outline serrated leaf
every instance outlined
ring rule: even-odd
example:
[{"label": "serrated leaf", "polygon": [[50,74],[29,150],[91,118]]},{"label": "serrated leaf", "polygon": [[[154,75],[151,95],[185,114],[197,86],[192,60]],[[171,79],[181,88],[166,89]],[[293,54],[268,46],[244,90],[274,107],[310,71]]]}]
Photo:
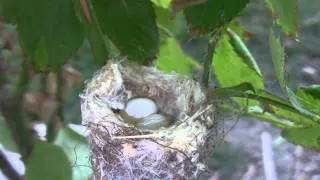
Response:
[{"label": "serrated leaf", "polygon": [[273,16],[276,20],[276,21],[284,31],[286,33],[295,37],[297,36],[298,24],[297,0],[266,0],[268,7],[271,9]]},{"label": "serrated leaf", "polygon": [[291,89],[286,86],[285,77],[285,68],[284,64],[285,64],[284,50],[281,43],[279,38],[275,37],[273,30],[271,30],[269,34],[269,47],[271,51],[271,54],[274,67],[276,75],[283,93],[287,95],[289,99],[290,102],[294,108],[304,115],[308,116],[309,118],[307,122],[309,125],[308,121],[320,121],[320,117],[317,115],[311,112],[307,109],[303,107],[299,100],[297,96]]},{"label": "serrated leaf", "polygon": [[301,100],[291,89],[287,87],[288,88],[286,88],[289,99],[292,105],[299,111],[303,114],[307,115],[308,116],[315,121],[320,125],[320,116],[312,112],[308,109],[305,107],[304,106],[301,102]]},{"label": "serrated leaf", "polygon": [[[229,87],[238,85],[242,83],[249,83],[256,89],[264,89],[264,85],[263,78],[260,76],[253,70],[243,61],[241,57],[239,57],[233,48],[229,41],[229,37],[226,35],[224,35],[220,42],[217,45],[213,59],[213,66],[214,72],[219,83],[221,87]],[[243,106],[246,102],[242,100]]]},{"label": "serrated leaf", "polygon": [[286,94],[285,74],[285,63],[284,50],[281,43],[279,38],[276,37],[273,31],[274,30],[270,30],[269,35],[269,46],[271,53],[272,60],[275,71],[276,76],[278,80],[280,86],[283,92]]},{"label": "serrated leaf", "polygon": [[[311,117],[301,113],[301,112],[295,109],[290,109],[284,108],[280,106],[277,106],[271,105],[273,111],[275,115],[276,115],[294,123],[297,125],[308,126],[317,126],[318,124],[318,123],[314,121]],[[294,108],[293,105],[292,107]]]},{"label": "serrated leaf", "polygon": [[320,150],[320,127],[308,127],[304,128],[296,128],[286,129],[282,131],[282,136],[292,143],[300,145],[316,150]]},{"label": "serrated leaf", "polygon": [[320,86],[314,86],[312,87],[304,87],[298,88],[296,94],[302,106],[306,109],[316,114],[320,115]]},{"label": "serrated leaf", "polygon": [[263,76],[262,75],[261,71],[257,63],[249,50],[245,44],[239,36],[239,35],[235,33],[235,32],[230,29],[228,29],[228,33],[230,38],[230,41],[234,49],[237,53],[251,69],[255,71],[259,76]]},{"label": "serrated leaf", "polygon": [[65,152],[69,159],[72,164],[73,179],[76,180],[84,180],[89,179],[92,173],[92,169],[90,167],[90,162],[89,157],[90,155],[89,150],[89,146],[87,140],[82,136],[81,136],[69,128],[63,128],[59,130],[57,137],[54,143],[62,148],[64,152]]},{"label": "serrated leaf", "polygon": [[75,14],[72,0],[57,0],[53,1],[49,0],[30,0],[28,1],[22,1],[19,5],[19,15],[17,20],[18,26],[19,38],[22,46],[27,56],[31,57],[36,66],[38,63],[42,64],[41,59],[39,63],[35,57],[40,42],[43,41],[48,59],[47,69],[52,70],[56,70],[70,58],[75,53],[82,43],[84,38],[84,31],[78,19]]},{"label": "serrated leaf", "polygon": [[193,67],[200,68],[202,67],[192,58],[185,53],[181,48],[177,41],[173,38],[167,38],[160,48],[160,52],[159,56],[156,60],[156,65],[161,69],[168,72],[174,71],[177,73],[191,76],[192,74],[192,69]]},{"label": "serrated leaf", "polygon": [[297,127],[298,125],[292,123],[288,121],[283,121],[283,119],[271,113],[267,112],[265,112],[265,110],[258,106],[252,106],[248,108],[248,112],[245,115],[256,118],[257,120],[261,120],[269,122],[278,127],[281,128]]},{"label": "serrated leaf", "polygon": [[37,141],[32,152],[26,163],[26,172],[25,176],[26,180],[68,180],[72,179],[72,172],[71,165],[66,155],[61,148],[55,145],[49,143]]},{"label": "serrated leaf", "polygon": [[[268,121],[280,127],[304,126],[309,125],[315,126],[320,125],[311,118],[311,117],[301,113],[295,107],[291,105],[289,101],[274,95],[264,90],[256,90],[251,84],[247,83],[242,83],[242,84],[230,87],[221,88],[217,88],[212,91],[213,97],[237,97],[243,99],[243,100],[248,99],[255,100],[260,102],[260,106],[254,105],[256,106],[249,106],[248,111],[246,115],[252,116],[258,118],[262,118],[262,120]],[[283,118],[292,122],[280,122]]]},{"label": "serrated leaf", "polygon": [[156,19],[151,0],[137,0],[133,1],[125,0],[91,0],[98,19],[99,25],[102,30],[118,48],[122,54],[128,56],[128,59],[139,62],[144,62],[147,60],[151,59],[158,53],[159,49],[159,36],[157,27],[155,19]]},{"label": "serrated leaf", "polygon": [[217,29],[222,28],[231,22],[244,8],[249,1],[250,0],[236,0],[238,1],[230,0],[207,0],[206,2],[197,5],[185,7],[184,14],[190,27],[191,31],[195,34],[204,34],[213,32]]}]

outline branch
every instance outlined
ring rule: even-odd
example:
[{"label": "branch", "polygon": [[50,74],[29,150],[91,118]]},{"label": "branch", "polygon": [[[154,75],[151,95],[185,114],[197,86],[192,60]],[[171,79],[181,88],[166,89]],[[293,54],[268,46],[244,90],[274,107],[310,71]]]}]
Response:
[{"label": "branch", "polygon": [[29,154],[32,148],[33,144],[33,137],[30,132],[28,128],[28,123],[24,116],[23,103],[23,97],[26,90],[27,90],[30,79],[29,78],[28,67],[28,62],[25,58],[22,63],[22,70],[20,74],[18,79],[17,84],[13,84],[13,88],[9,91],[7,88],[6,95],[1,96],[0,103],[0,108],[8,126],[9,127],[16,142],[18,146],[19,150],[21,154],[24,158]]}]

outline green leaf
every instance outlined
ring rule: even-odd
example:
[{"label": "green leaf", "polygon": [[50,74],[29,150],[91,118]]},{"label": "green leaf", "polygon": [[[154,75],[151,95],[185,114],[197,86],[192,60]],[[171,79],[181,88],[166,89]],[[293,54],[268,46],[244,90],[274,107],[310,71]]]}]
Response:
[{"label": "green leaf", "polygon": [[155,19],[156,19],[154,10],[152,4],[151,0],[137,0],[133,1],[125,0],[91,0],[98,19],[99,25],[102,30],[118,48],[122,54],[128,56],[128,59],[139,62],[144,62],[151,59],[158,53],[159,49],[159,36],[157,27]]},{"label": "green leaf", "polygon": [[241,37],[239,38],[246,40],[250,38],[251,34],[250,32],[249,32],[235,20],[234,20],[229,24],[229,28],[233,30],[231,31],[233,31],[239,36]]},{"label": "green leaf", "polygon": [[195,68],[201,69],[202,67],[192,58],[185,53],[181,48],[177,41],[173,38],[167,38],[160,48],[160,52],[159,56],[156,60],[156,65],[161,69],[168,72],[174,71],[178,73],[191,76],[192,74],[192,67],[197,67]]},{"label": "green leaf", "polygon": [[272,60],[276,75],[277,78],[280,86],[283,92],[286,94],[285,72],[285,63],[284,50],[281,43],[279,38],[276,37],[273,31],[274,30],[270,30],[269,35],[269,46],[271,53]]},{"label": "green leaf", "polygon": [[46,44],[43,38],[38,42],[38,43],[35,53],[34,57],[34,61],[38,63],[35,63],[36,68],[37,68],[42,71],[45,71],[48,65],[48,59]]},{"label": "green leaf", "polygon": [[91,1],[85,1],[73,0],[75,7],[77,13],[80,18],[85,30],[86,34],[87,37],[90,44],[91,50],[94,57],[94,61],[96,65],[100,66],[104,65],[109,56],[109,52],[107,48],[107,41],[108,39],[104,36],[99,27],[95,13],[91,7]]},{"label": "green leaf", "polygon": [[315,98],[319,99],[320,97],[320,85],[316,84],[318,85],[304,86],[306,87],[300,87],[301,90]]},{"label": "green leaf", "polygon": [[264,111],[261,107],[257,106],[252,106],[248,108],[248,112],[244,115],[256,118],[257,120],[261,120],[272,123],[274,125],[280,128],[285,128],[295,127],[299,126],[289,121],[283,121],[283,119],[271,113],[267,112]]},{"label": "green leaf", "polygon": [[271,106],[274,113],[276,115],[284,119],[292,122],[296,124],[296,125],[309,126],[318,126],[320,125],[311,118],[311,117],[304,114],[297,110],[292,106],[295,109],[291,110],[293,109],[284,108],[280,106],[270,105]]},{"label": "green leaf", "polygon": [[297,4],[297,0],[266,0],[268,6],[272,12],[273,17],[277,20],[276,21],[284,31],[286,33],[295,37],[297,36],[298,24],[298,19]]},{"label": "green leaf", "polygon": [[263,79],[244,62],[241,57],[239,57],[233,48],[231,44],[227,35],[224,35],[220,42],[218,43],[213,59],[213,67],[215,71],[216,76],[221,87],[225,87],[234,86],[243,83],[250,83],[254,88],[259,89],[264,89]]},{"label": "green leaf", "polygon": [[262,76],[262,74],[260,69],[257,63],[249,50],[245,44],[241,39],[238,34],[237,34],[233,31],[230,29],[228,29],[228,33],[230,38],[230,41],[234,49],[237,53],[251,69],[255,71],[259,76]]},{"label": "green leaf", "polygon": [[170,4],[172,0],[151,0],[154,4],[163,8],[167,8],[167,10],[170,6]]},{"label": "green leaf", "polygon": [[[225,34],[218,44],[213,58],[213,66],[214,72],[219,83],[221,87],[229,87],[238,85],[242,83],[249,83],[256,89],[264,89],[264,85],[263,78],[260,76],[245,63],[242,58],[238,56],[229,41],[229,37]],[[243,106],[247,102],[242,101]]]},{"label": "green leaf", "polygon": [[66,153],[73,167],[73,179],[76,180],[84,180],[89,179],[92,173],[92,169],[90,167],[90,162],[89,157],[90,155],[89,150],[89,146],[87,140],[82,136],[78,134],[69,128],[63,128],[59,130],[58,135],[54,143],[62,148],[65,153]]},{"label": "green leaf", "polygon": [[289,88],[286,86],[285,77],[285,68],[284,63],[285,65],[284,51],[279,38],[275,37],[273,30],[271,30],[269,34],[269,44],[273,63],[277,78],[279,82],[281,88],[284,94],[288,96],[290,102],[293,106],[296,109],[301,113],[309,117],[309,121],[316,121],[312,123],[319,123],[320,119],[320,116],[315,114],[311,112],[307,109],[303,107],[303,106],[299,100],[298,96]]},{"label": "green leaf", "polygon": [[244,8],[249,1],[250,0],[222,0],[224,1],[218,0],[208,0],[205,2],[197,5],[184,7],[184,14],[190,27],[193,34],[204,34],[208,33],[213,32],[218,29],[222,28],[230,23]]},{"label": "green leaf", "polygon": [[286,89],[287,89],[288,96],[291,103],[297,110],[313,119],[319,124],[320,124],[320,116],[316,114],[309,111],[310,110],[306,108],[308,107],[304,107],[304,106],[301,102],[301,100],[292,90],[287,87]]},{"label": "green leaf", "polygon": [[306,87],[298,88],[296,94],[301,104],[304,108],[304,109],[308,109],[309,111],[314,113],[320,115],[320,86],[316,86],[312,87]]},{"label": "green leaf", "polygon": [[30,156],[27,160],[26,165],[26,175],[25,173],[26,180],[68,180],[72,179],[71,165],[66,155],[61,148],[55,145],[44,142],[37,141],[35,146]]},{"label": "green leaf", "polygon": [[85,30],[87,30],[87,35],[90,45],[90,47],[94,57],[94,59],[97,65],[104,65],[107,59],[108,59],[109,53],[107,49],[106,40],[98,28],[99,27],[94,26],[93,27],[89,27]]},{"label": "green leaf", "polygon": [[17,20],[19,4],[20,3],[19,0],[2,0],[2,8],[3,14],[7,21],[8,19],[9,21],[10,22],[15,22]]},{"label": "green leaf", "polygon": [[[248,112],[245,112],[245,116],[246,115],[270,122],[279,127],[282,128],[311,125],[314,126],[319,126],[319,123],[315,122],[311,117],[301,113],[295,107],[291,105],[289,101],[281,98],[270,93],[264,90],[256,90],[251,84],[247,83],[242,83],[242,84],[230,87],[220,88],[216,88],[212,90],[211,94],[215,97],[237,97],[242,99],[243,101],[247,99],[255,100],[260,102],[260,107],[256,105],[251,106],[247,107]],[[284,118],[288,121],[283,121]],[[227,106],[223,108],[228,108]]]},{"label": "green leaf", "polygon": [[174,30],[176,23],[173,23],[176,21],[173,21],[171,17],[171,13],[169,10],[169,9],[158,6],[155,6],[154,8],[156,15],[157,24],[159,28],[160,36],[165,38],[169,36],[169,37],[173,37],[174,36],[172,32],[172,30]]},{"label": "green leaf", "polygon": [[308,127],[304,128],[294,128],[286,129],[282,131],[282,136],[286,138],[289,141],[295,144],[301,145],[315,150],[320,150],[320,127]]},{"label": "green leaf", "polygon": [[9,128],[7,126],[5,122],[1,117],[0,115],[0,130],[1,134],[0,139],[0,144],[2,144],[6,149],[14,152],[18,152],[18,150],[17,146],[14,141],[12,137],[12,135]]},{"label": "green leaf", "polygon": [[[17,20],[18,26],[19,38],[26,55],[30,56],[36,66],[41,67],[45,64],[42,58],[38,58],[39,54],[47,54],[48,62],[46,67],[50,70],[56,70],[70,58],[77,50],[83,42],[84,34],[83,29],[78,19],[75,14],[72,0],[57,0],[53,1],[49,0],[30,0],[28,1],[21,1],[19,4],[19,15]],[[41,53],[37,52],[40,47]]]},{"label": "green leaf", "polygon": [[246,83],[241,83],[241,84],[230,87],[218,88],[213,89],[212,94],[214,94],[214,96],[218,96],[221,97],[226,96],[233,97],[231,96],[242,97],[246,97],[246,94],[243,92],[250,91],[255,93],[256,91],[254,87],[249,83],[244,82]]}]

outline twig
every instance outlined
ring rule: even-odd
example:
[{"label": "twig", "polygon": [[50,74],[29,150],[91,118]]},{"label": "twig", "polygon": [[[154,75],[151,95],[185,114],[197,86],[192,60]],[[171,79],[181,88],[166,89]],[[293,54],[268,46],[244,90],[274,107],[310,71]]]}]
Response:
[{"label": "twig", "polygon": [[29,64],[27,59],[24,59],[22,63],[22,70],[19,76],[17,84],[13,85],[13,90],[11,90],[11,93],[6,96],[2,96],[0,100],[0,108],[8,126],[11,131],[14,138],[18,146],[19,150],[21,154],[25,159],[31,151],[33,144],[33,138],[29,131],[28,127],[28,123],[25,118],[24,113],[23,106],[23,102],[22,104],[24,94],[28,87],[29,81],[30,81],[29,76],[28,70]]},{"label": "twig", "polygon": [[111,139],[145,139],[158,137],[158,135],[156,134],[147,134],[145,135],[141,135],[125,136],[112,136]]},{"label": "twig", "polygon": [[266,132],[263,132],[261,135],[262,145],[262,149],[263,161],[265,177],[266,180],[277,180],[277,175],[275,167],[275,163],[273,158],[272,143],[272,138],[270,134]]}]

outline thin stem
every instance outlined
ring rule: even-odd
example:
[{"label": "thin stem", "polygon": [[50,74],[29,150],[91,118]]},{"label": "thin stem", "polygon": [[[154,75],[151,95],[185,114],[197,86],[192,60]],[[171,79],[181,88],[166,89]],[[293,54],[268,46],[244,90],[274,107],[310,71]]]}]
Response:
[{"label": "thin stem", "polygon": [[157,22],[157,27],[165,34],[169,37],[174,37],[174,34],[168,29],[162,25],[158,23]]},{"label": "thin stem", "polygon": [[216,46],[220,39],[223,32],[225,32],[225,29],[221,29],[214,32],[211,36],[208,43],[206,57],[205,55],[204,63],[203,67],[204,69],[202,77],[202,83],[203,87],[208,88],[209,88],[209,83],[211,75],[212,69],[212,64],[214,56],[214,53]]},{"label": "thin stem", "polygon": [[210,77],[211,73],[211,69],[213,60],[214,49],[214,45],[213,43],[209,41],[207,48],[207,54],[206,54],[203,67],[204,67],[202,78],[202,83],[204,87],[208,88],[209,86]]},{"label": "thin stem", "polygon": [[48,74],[42,73],[40,76],[40,82],[41,86],[40,90],[42,94],[43,93],[46,97],[48,97],[47,82],[48,84],[47,80],[48,80],[47,76],[48,78]]},{"label": "thin stem", "polygon": [[47,136],[48,142],[53,142],[57,134],[58,129],[61,123],[63,126],[65,123],[64,113],[63,106],[63,100],[62,96],[63,96],[62,86],[63,82],[62,71],[62,67],[60,67],[57,72],[57,82],[55,99],[57,104],[57,108],[56,108],[55,112],[50,119],[49,123],[48,124],[48,134]]},{"label": "thin stem", "polygon": [[58,105],[57,108],[57,115],[59,119],[62,124],[65,124],[64,112],[63,103],[63,92],[62,85],[64,84],[63,79],[62,72],[62,68],[59,68],[58,72],[57,73],[57,84],[56,97],[56,101]]}]

